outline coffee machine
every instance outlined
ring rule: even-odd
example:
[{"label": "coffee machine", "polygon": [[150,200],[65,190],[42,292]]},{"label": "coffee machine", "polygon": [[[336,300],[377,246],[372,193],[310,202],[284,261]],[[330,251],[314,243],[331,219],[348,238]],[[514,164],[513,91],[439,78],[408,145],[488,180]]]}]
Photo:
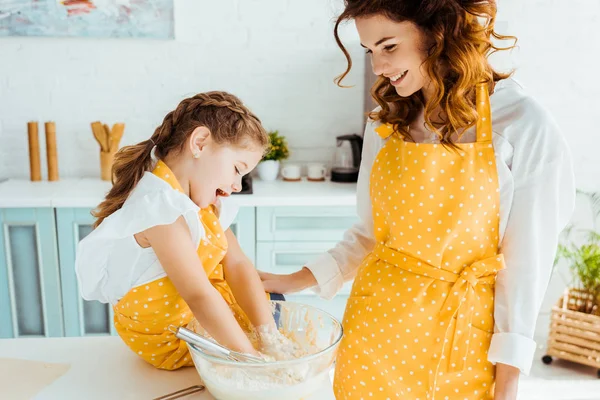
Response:
[{"label": "coffee machine", "polygon": [[331,170],[331,182],[342,182],[346,183],[357,182],[359,169],[361,160],[363,141],[362,137],[356,134],[337,136],[337,145]]}]

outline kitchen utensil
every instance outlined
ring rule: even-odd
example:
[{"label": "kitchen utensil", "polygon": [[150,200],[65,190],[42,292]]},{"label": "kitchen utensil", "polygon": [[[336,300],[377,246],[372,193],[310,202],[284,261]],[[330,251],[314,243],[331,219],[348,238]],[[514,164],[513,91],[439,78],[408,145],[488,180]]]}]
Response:
[{"label": "kitchen utensil", "polygon": [[300,181],[301,179],[301,169],[300,165],[294,164],[286,164],[282,169],[281,175],[282,173],[283,180],[288,181]]},{"label": "kitchen utensil", "polygon": [[112,129],[110,133],[110,142],[109,151],[114,153],[118,150],[120,141],[123,135],[124,130],[124,126],[125,127],[123,123],[118,123],[114,124]]},{"label": "kitchen utensil", "polygon": [[30,168],[30,181],[41,181],[41,170],[40,153],[39,144],[38,129],[38,125],[37,121],[28,122],[28,140],[29,146]]},{"label": "kitchen utensil", "polygon": [[123,135],[124,129],[124,123],[118,123],[114,124],[111,130],[107,124],[102,124],[100,121],[96,121],[91,123],[93,134],[100,146],[101,179],[109,181],[112,179],[112,167],[115,153],[118,151],[120,141]]},{"label": "kitchen utensil", "polygon": [[104,136],[105,134],[106,142],[106,150],[104,151],[110,152],[111,146],[111,140],[110,133],[111,131],[108,125],[107,124],[103,124]]},{"label": "kitchen utensil", "polygon": [[234,361],[250,363],[262,363],[266,361],[258,357],[233,351],[217,343],[212,341],[197,333],[184,327],[177,327],[171,324],[168,328],[170,332],[174,333],[176,337],[198,347],[202,351],[215,356]]},{"label": "kitchen utensil", "polygon": [[155,400],[172,400],[177,399],[188,396],[188,395],[204,391],[205,387],[202,385],[196,385],[174,392],[170,393],[166,395],[152,399]]},{"label": "kitchen utensil", "polygon": [[100,122],[96,121],[91,124],[93,134],[95,138],[99,144],[101,149],[101,151],[105,152],[109,151],[109,149],[107,139],[104,128]]},{"label": "kitchen utensil", "polygon": [[[340,322],[324,311],[307,305],[288,301],[271,301],[273,316],[279,330],[309,350],[309,355],[292,360],[257,363],[248,363],[232,361],[203,352],[194,345],[188,346],[195,366],[207,389],[215,398],[233,400],[248,400],[252,399],[269,400],[299,400],[303,398],[309,398],[331,384],[329,375],[343,332]],[[199,326],[198,331],[202,336],[205,331]]]},{"label": "kitchen utensil", "polygon": [[307,179],[310,181],[323,181],[325,180],[325,176],[327,171],[324,165],[320,163],[312,163],[314,164],[309,164],[307,170]]},{"label": "kitchen utensil", "polygon": [[358,178],[358,175],[361,159],[363,140],[361,136],[355,134],[337,136],[337,147],[334,155],[334,159],[331,171],[331,182],[356,182]]},{"label": "kitchen utensil", "polygon": [[56,135],[56,128],[54,122],[46,122],[45,125],[46,145],[47,155],[48,177],[48,181],[59,181],[58,166],[57,154]]}]

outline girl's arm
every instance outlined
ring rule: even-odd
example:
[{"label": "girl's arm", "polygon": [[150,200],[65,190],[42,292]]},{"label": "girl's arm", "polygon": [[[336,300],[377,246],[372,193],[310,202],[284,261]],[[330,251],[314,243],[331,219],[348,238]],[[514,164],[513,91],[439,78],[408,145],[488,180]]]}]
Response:
[{"label": "girl's arm", "polygon": [[230,228],[225,232],[228,243],[228,250],[223,260],[224,271],[226,280],[232,291],[238,303],[247,315],[252,323],[255,327],[271,325],[274,327],[274,321],[271,310],[270,303],[267,298],[263,285],[257,271],[251,261],[244,253]]},{"label": "girl's arm", "polygon": [[179,217],[173,224],[155,226],[143,232],[144,236],[148,239],[167,275],[188,305],[202,327],[215,339],[221,344],[232,350],[257,355],[256,351],[234,317],[228,305],[219,293],[211,284],[203,268],[191,239],[189,229],[183,217]]}]

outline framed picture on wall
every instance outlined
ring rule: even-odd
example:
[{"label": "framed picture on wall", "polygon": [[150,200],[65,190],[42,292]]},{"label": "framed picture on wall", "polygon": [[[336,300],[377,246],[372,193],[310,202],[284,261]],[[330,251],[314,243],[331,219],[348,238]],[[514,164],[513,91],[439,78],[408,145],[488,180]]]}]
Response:
[{"label": "framed picture on wall", "polygon": [[0,0],[0,36],[77,37],[102,38],[127,38],[174,39],[174,27],[173,0]]}]

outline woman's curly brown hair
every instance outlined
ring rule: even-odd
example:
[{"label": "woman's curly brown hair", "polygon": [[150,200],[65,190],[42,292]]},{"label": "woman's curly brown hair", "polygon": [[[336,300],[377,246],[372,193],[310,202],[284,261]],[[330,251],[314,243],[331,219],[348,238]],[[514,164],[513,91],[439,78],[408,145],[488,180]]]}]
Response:
[{"label": "woman's curly brown hair", "polygon": [[[396,0],[345,0],[345,9],[336,21],[334,32],[336,41],[346,57],[348,64],[347,70],[335,79],[339,86],[352,67],[351,57],[338,36],[338,27],[344,21],[366,16],[382,15],[396,22],[408,21],[417,25],[429,40],[428,55],[423,65],[431,80],[434,95],[426,102],[421,90],[408,97],[400,97],[387,78],[380,76],[371,89],[371,94],[382,110],[370,113],[369,117],[377,121],[392,124],[397,132],[405,138],[411,140],[408,128],[424,107],[425,125],[438,135],[441,143],[455,147],[452,137],[454,133],[474,126],[477,120],[475,101],[475,91],[477,83],[488,82],[491,94],[494,82],[510,77],[511,73],[501,73],[494,70],[487,59],[493,52],[514,48],[517,37],[500,35],[494,31],[496,4],[495,0],[428,0],[418,1]],[[500,40],[512,39],[515,43],[508,47],[498,47],[492,42],[492,38]],[[440,106],[442,110],[442,124],[432,123],[432,114]]]}]

